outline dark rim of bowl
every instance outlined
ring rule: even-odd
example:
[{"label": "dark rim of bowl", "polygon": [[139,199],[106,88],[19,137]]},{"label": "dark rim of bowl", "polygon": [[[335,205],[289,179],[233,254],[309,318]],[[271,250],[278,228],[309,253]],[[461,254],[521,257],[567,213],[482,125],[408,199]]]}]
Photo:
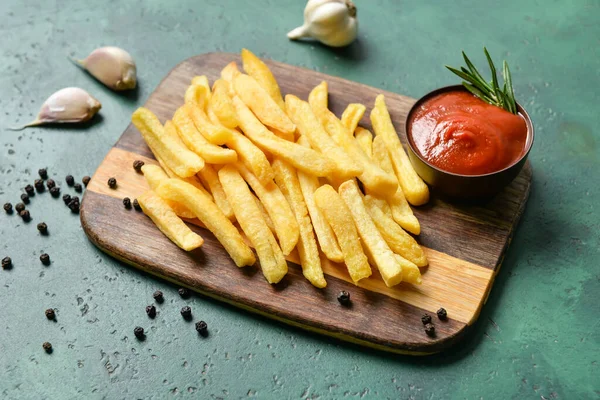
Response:
[{"label": "dark rim of bowl", "polygon": [[518,102],[516,103],[518,112],[525,120],[527,128],[527,138],[526,147],[522,156],[510,165],[500,170],[484,174],[473,175],[459,174],[442,169],[430,163],[422,157],[413,142],[411,133],[409,133],[409,127],[412,115],[417,108],[423,103],[432,97],[443,93],[455,91],[463,91],[469,93],[463,85],[452,85],[439,88],[428,93],[419,99],[411,108],[407,116],[405,124],[405,130],[406,140],[412,151],[421,161],[431,168],[443,173],[457,177],[472,178],[484,177],[504,172],[520,162],[527,157],[532,147],[534,140],[534,127],[530,117],[526,110]]}]

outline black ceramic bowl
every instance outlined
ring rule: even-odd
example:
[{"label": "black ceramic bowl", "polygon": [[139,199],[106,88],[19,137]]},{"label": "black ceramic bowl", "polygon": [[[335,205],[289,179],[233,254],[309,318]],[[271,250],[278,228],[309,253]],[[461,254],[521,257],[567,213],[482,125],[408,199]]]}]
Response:
[{"label": "black ceramic bowl", "polygon": [[413,112],[424,102],[439,94],[454,91],[468,91],[461,85],[454,85],[441,88],[428,93],[415,103],[408,114],[405,127],[409,151],[408,154],[411,162],[416,171],[426,183],[430,185],[433,191],[446,196],[459,199],[478,199],[490,197],[498,193],[518,175],[526,161],[534,140],[534,128],[529,116],[523,107],[517,103],[518,112],[525,120],[527,126],[528,134],[525,151],[519,160],[504,169],[491,173],[479,175],[462,175],[446,171],[432,165],[419,154],[413,141],[410,129],[410,124]]}]

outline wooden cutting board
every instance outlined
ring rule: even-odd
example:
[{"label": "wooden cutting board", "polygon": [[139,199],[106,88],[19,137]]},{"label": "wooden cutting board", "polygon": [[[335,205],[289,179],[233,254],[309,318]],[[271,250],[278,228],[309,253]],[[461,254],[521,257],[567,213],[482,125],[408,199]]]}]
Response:
[{"label": "wooden cutting board", "polygon": [[[157,163],[135,127],[129,125],[119,140],[107,155],[90,182],[82,202],[81,219],[83,227],[90,240],[105,252],[144,271],[247,310],[305,329],[356,343],[398,353],[427,354],[438,352],[456,343],[476,320],[486,300],[530,191],[531,169],[529,162],[511,185],[485,205],[474,206],[450,204],[434,196],[427,205],[415,209],[415,214],[421,222],[422,232],[418,239],[425,248],[430,265],[422,270],[424,284],[417,286],[403,283],[393,288],[385,287],[375,268],[372,278],[362,280],[358,287],[352,284],[344,266],[329,263],[324,265],[328,287],[316,290],[302,275],[300,267],[290,262],[289,274],[278,285],[268,285],[257,266],[238,269],[212,234],[190,221],[191,225],[205,240],[201,249],[186,253],[170,242],[143,213],[123,208],[122,197],[134,198],[148,189],[144,178],[132,168],[133,160],[140,159],[148,163]],[[377,94],[384,93],[395,126],[401,138],[405,142],[404,122],[414,99],[320,73],[272,61],[266,61],[278,80],[283,94],[291,93],[306,99],[311,89],[325,79],[329,84],[331,109],[339,116],[348,103],[359,102],[368,106],[367,116]],[[157,114],[164,123],[183,102],[183,95],[193,75],[206,75],[211,82],[218,78],[220,70],[232,60],[240,62],[238,54],[210,53],[190,58],[176,66],[152,93],[145,106]],[[436,337],[427,337],[420,319],[423,313],[431,314],[436,327]],[[352,306],[345,309],[335,299],[342,289],[351,292]],[[439,321],[434,312],[441,307],[447,308],[448,321]],[[106,182],[112,176],[119,182],[116,190],[109,189]],[[368,118],[364,118],[361,125],[371,128]],[[292,253],[291,261],[298,260]]]}]

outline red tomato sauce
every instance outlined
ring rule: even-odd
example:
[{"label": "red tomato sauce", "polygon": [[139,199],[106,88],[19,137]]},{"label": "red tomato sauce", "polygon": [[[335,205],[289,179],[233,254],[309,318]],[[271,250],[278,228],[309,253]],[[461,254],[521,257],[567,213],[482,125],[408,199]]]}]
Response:
[{"label": "red tomato sauce", "polygon": [[409,133],[415,146],[421,157],[436,167],[449,172],[465,175],[478,175],[499,171],[515,163],[523,155],[527,142],[527,126],[522,116],[513,114],[501,108],[487,103],[465,91],[453,91],[440,94],[424,102],[413,112],[409,126]]}]

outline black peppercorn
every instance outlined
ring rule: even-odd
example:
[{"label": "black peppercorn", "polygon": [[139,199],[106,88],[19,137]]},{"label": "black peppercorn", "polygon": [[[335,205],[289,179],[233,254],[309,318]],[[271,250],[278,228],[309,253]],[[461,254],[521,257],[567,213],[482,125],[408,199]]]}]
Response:
[{"label": "black peppercorn", "polygon": [[198,333],[203,336],[207,336],[208,333],[207,329],[207,325],[205,321],[199,321],[195,324],[195,328]]},{"label": "black peppercorn", "polygon": [[25,205],[22,203],[18,203],[17,205],[16,203],[15,209],[17,213],[19,213],[23,211],[24,209],[25,211]]},{"label": "black peppercorn", "polygon": [[53,349],[51,343],[47,342],[44,342],[42,346],[45,351],[49,354],[52,353]]},{"label": "black peppercorn", "polygon": [[192,315],[192,312],[191,307],[187,306],[185,306],[181,308],[180,312],[183,318],[187,320],[191,319]]},{"label": "black peppercorn", "polygon": [[34,181],[34,186],[37,192],[42,192],[46,189],[44,189],[44,184],[42,180],[40,179],[38,179]]},{"label": "black peppercorn", "polygon": [[350,303],[350,293],[346,291],[342,291],[338,294],[338,296],[337,298],[341,305],[349,305]]},{"label": "black peppercorn", "polygon": [[56,184],[54,180],[52,179],[48,179],[46,182],[46,187],[47,185],[48,189],[51,189],[56,186]]},{"label": "black peppercorn", "polygon": [[12,261],[10,257],[4,257],[1,262],[1,265],[2,269],[11,269],[12,267]]},{"label": "black peppercorn", "polygon": [[38,173],[41,179],[47,179],[48,175],[47,174],[47,169],[45,168],[43,168],[38,170]]},{"label": "black peppercorn", "polygon": [[83,192],[82,191],[82,185],[79,183],[75,183],[74,186],[74,190],[79,193]]},{"label": "black peppercorn", "polygon": [[145,337],[144,329],[143,328],[138,326],[139,327],[135,327],[134,331],[134,335],[140,340],[143,340]]},{"label": "black peppercorn", "polygon": [[131,209],[131,202],[130,198],[126,197],[123,200],[123,204],[126,209]]},{"label": "black peppercorn", "polygon": [[446,320],[447,318],[447,311],[443,308],[439,308],[441,309],[437,310],[437,315],[440,320]]},{"label": "black peppercorn", "polygon": [[164,301],[164,297],[162,291],[158,290],[153,293],[153,298],[154,298],[156,302],[161,303]]},{"label": "black peppercorn", "polygon": [[137,171],[136,172],[140,173],[141,171],[142,165],[143,167],[145,163],[143,161],[139,160],[135,160],[133,164],[133,168]]},{"label": "black peppercorn", "polygon": [[67,205],[69,204],[71,200],[71,196],[68,194],[64,194],[66,195],[63,195],[62,199],[66,206]]},{"label": "black peppercorn", "polygon": [[190,297],[190,293],[189,289],[185,288],[179,288],[178,291],[179,295],[183,298],[185,299]]},{"label": "black peppercorn", "polygon": [[32,219],[31,218],[29,210],[25,209],[19,213],[20,217],[22,218],[24,222],[28,222]]},{"label": "black peppercorn", "polygon": [[50,265],[50,258],[48,254],[47,253],[43,253],[40,257],[40,262],[41,260],[42,264],[47,266]]},{"label": "black peppercorn", "polygon": [[54,187],[49,190],[49,191],[52,196],[52,197],[56,198],[59,197],[60,193],[60,188],[57,186]]},{"label": "black peppercorn", "polygon": [[31,197],[35,195],[35,191],[32,185],[28,184],[24,189],[27,194],[27,195]]},{"label": "black peppercorn", "polygon": [[80,204],[78,200],[74,199],[73,199],[69,202],[68,206],[73,213],[78,213],[80,209]]},{"label": "black peppercorn", "polygon": [[136,211],[141,211],[142,209],[137,199],[134,199],[133,202],[133,206]]},{"label": "black peppercorn", "polygon": [[48,320],[54,320],[56,317],[54,309],[50,308],[46,310],[45,309],[45,314]]},{"label": "black peppercorn", "polygon": [[75,181],[73,176],[71,175],[67,175],[65,179],[66,182],[68,186],[73,186]]},{"label": "black peppercorn", "polygon": [[6,213],[8,214],[12,214],[13,210],[13,208],[12,204],[7,202],[8,203],[5,203],[3,207]]},{"label": "black peppercorn", "polygon": [[117,186],[117,180],[113,177],[112,177],[108,179],[108,185],[111,189],[115,189]]},{"label": "black peppercorn", "polygon": [[435,326],[431,323],[429,323],[425,325],[425,331],[428,336],[435,336]]},{"label": "black peppercorn", "polygon": [[424,314],[421,318],[422,323],[425,325],[431,323],[432,320],[430,315],[428,314]]},{"label": "black peppercorn", "polygon": [[88,183],[90,182],[91,178],[90,176],[85,176],[82,178],[82,182],[85,187],[87,187]]},{"label": "black peppercorn", "polygon": [[153,319],[156,315],[156,307],[153,305],[148,305],[150,306],[146,306],[146,312],[148,316],[149,317]]},{"label": "black peppercorn", "polygon": [[42,223],[38,223],[37,228],[39,232],[43,235],[47,234],[48,228],[46,223],[44,222],[40,222]]},{"label": "black peppercorn", "polygon": [[25,193],[22,193],[20,197],[23,203],[25,204],[29,204],[30,202],[29,196]]},{"label": "black peppercorn", "polygon": [[77,202],[78,204],[80,201],[80,200],[78,196],[72,196],[71,199],[72,200]]}]

